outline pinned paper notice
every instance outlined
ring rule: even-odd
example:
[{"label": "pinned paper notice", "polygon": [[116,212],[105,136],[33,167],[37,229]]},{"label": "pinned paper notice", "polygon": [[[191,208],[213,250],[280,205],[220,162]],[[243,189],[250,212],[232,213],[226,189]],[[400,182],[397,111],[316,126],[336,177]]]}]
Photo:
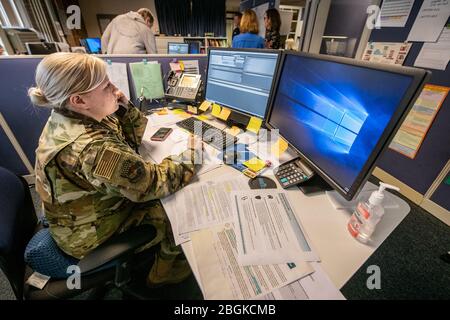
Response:
[{"label": "pinned paper notice", "polygon": [[280,138],[272,145],[271,149],[271,153],[277,157],[279,158],[287,149],[288,148],[288,144],[284,139]]},{"label": "pinned paper notice", "polygon": [[256,134],[258,133],[260,128],[262,124],[262,119],[257,118],[255,117],[251,117],[246,129]]},{"label": "pinned paper notice", "polygon": [[199,108],[199,110],[203,111],[203,112],[207,111],[210,107],[211,106],[211,102],[210,102],[206,100],[204,101],[203,101]]},{"label": "pinned paper notice", "polygon": [[221,112],[221,107],[218,105],[214,103],[212,106],[212,115],[216,117],[219,117]]},{"label": "pinned paper notice", "polygon": [[231,113],[231,110],[230,110],[226,108],[222,108],[222,110],[218,117],[220,119],[226,121]]},{"label": "pinned paper notice", "polygon": [[262,160],[257,157],[254,157],[249,160],[245,162],[243,162],[243,165],[255,172],[257,172],[264,168],[266,165],[265,161]]}]

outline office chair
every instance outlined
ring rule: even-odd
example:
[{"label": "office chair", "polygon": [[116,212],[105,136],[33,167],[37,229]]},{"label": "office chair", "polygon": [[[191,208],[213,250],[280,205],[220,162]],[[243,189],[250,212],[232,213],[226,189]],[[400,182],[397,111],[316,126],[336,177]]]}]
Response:
[{"label": "office chair", "polygon": [[[38,223],[28,185],[25,180],[4,168],[0,167],[0,268],[6,276],[15,295],[18,300],[27,299],[38,300],[71,298],[83,292],[93,289],[88,298],[100,299],[111,288],[115,287],[122,291],[124,298],[143,298],[140,294],[135,294],[132,289],[127,286],[136,270],[145,267],[147,272],[154,258],[155,247],[135,255],[136,249],[149,242],[157,235],[154,227],[149,225],[138,226],[128,231],[113,237],[89,253],[81,261],[66,255],[56,246],[47,229],[42,221]],[[47,270],[54,275],[42,290],[24,284],[24,280],[32,274],[33,270],[24,261],[25,251],[29,260],[33,260],[33,254],[38,261],[33,261],[33,266],[37,269]],[[80,280],[81,284],[80,289],[69,289],[66,283],[69,273],[65,277],[67,265],[75,263],[80,269],[81,275]]]}]

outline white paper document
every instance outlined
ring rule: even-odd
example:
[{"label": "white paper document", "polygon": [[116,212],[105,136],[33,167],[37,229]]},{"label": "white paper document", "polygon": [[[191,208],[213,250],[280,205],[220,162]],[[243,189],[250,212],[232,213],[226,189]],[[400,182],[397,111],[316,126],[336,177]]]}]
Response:
[{"label": "white paper document", "polygon": [[261,297],[259,300],[345,300],[345,298],[332,282],[319,263],[313,262],[309,264],[314,268],[314,272],[298,280]]},{"label": "white paper document", "polygon": [[123,92],[128,99],[130,98],[130,94],[127,69],[127,64],[125,63],[107,63],[107,73],[110,80],[113,84]]},{"label": "white paper document", "polygon": [[450,0],[425,0],[424,1],[408,36],[407,41],[430,42],[436,42],[442,31],[442,30],[448,19],[450,14]]},{"label": "white paper document", "polygon": [[243,175],[232,179],[226,180],[226,178],[219,178],[214,181],[208,181],[194,185],[189,186],[181,190],[177,195],[177,209],[178,214],[177,219],[179,226],[179,232],[186,233],[231,221],[233,218],[233,211],[231,199],[231,195],[232,191],[243,190],[249,189],[246,178]]},{"label": "white paper document", "polygon": [[424,43],[416,59],[414,66],[433,69],[440,70],[445,70],[450,60],[450,25],[447,25],[443,30],[436,43]]},{"label": "white paper document", "polygon": [[174,236],[174,240],[176,245],[179,245],[185,242],[190,241],[190,238],[188,233],[180,234],[178,231],[177,215],[176,200],[176,193],[162,199],[161,198],[161,202],[168,217],[171,224],[172,230]]},{"label": "white paper document", "polygon": [[384,0],[382,4],[380,16],[380,23],[381,27],[404,27],[407,21],[414,3],[414,0]]},{"label": "white paper document", "polygon": [[205,299],[228,299],[232,300],[243,299],[252,299],[270,292],[307,275],[313,271],[312,267],[306,262],[298,265],[292,264],[267,265],[255,266],[239,266],[236,257],[237,253],[236,248],[236,235],[232,224],[231,223],[195,232],[191,234],[192,244],[202,284]]},{"label": "white paper document", "polygon": [[232,200],[237,234],[238,260],[241,265],[253,265],[270,264],[291,263],[289,262],[300,263],[306,261],[319,261],[318,257],[314,252],[307,236],[297,218],[290,203],[286,192],[274,190],[255,190],[232,192]]}]

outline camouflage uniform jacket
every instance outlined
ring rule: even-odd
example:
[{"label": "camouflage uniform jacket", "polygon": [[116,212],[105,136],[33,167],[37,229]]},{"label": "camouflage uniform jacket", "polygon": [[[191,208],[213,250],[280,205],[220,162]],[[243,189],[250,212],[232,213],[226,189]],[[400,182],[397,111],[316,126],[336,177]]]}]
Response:
[{"label": "camouflage uniform jacket", "polygon": [[[69,255],[80,258],[114,234],[133,209],[137,203],[165,197],[183,187],[190,179],[194,173],[193,152],[188,150],[180,155],[166,158],[159,164],[147,162],[130,147],[141,142],[146,127],[147,119],[135,108],[130,107],[127,111],[122,107],[125,112],[121,117],[115,114],[99,122],[87,117],[68,111],[53,111],[42,133],[36,153],[36,188],[43,202],[45,214],[49,222],[51,234],[61,249]],[[133,134],[132,123],[136,129]]]}]

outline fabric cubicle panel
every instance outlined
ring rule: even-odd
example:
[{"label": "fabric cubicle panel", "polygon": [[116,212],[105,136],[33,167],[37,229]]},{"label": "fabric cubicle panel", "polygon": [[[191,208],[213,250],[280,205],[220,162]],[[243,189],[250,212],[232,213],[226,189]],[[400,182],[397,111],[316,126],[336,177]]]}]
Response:
[{"label": "fabric cubicle panel", "polygon": [[[446,164],[450,157],[450,136],[449,132],[450,114],[450,97],[447,97],[440,109],[421,146],[415,158],[411,159],[397,152],[390,149],[386,150],[377,163],[377,166],[423,195],[425,194]],[[369,41],[380,42],[405,42],[413,24],[423,2],[424,1],[420,0],[414,3],[412,10],[405,27],[401,28],[385,28],[372,30]],[[432,76],[428,83],[443,86],[450,86],[450,69],[447,65],[446,71],[430,69]],[[405,66],[413,66],[423,44],[423,42],[414,42],[404,63]],[[444,197],[432,197],[436,203],[447,209],[450,209],[448,198]]]},{"label": "fabric cubicle panel", "polygon": [[[0,58],[0,104],[0,111],[28,159],[34,165],[35,159],[35,150],[38,144],[38,140],[42,130],[48,118],[50,111],[40,107],[36,107],[31,104],[27,94],[28,88],[34,85],[35,70],[42,57],[12,57]],[[120,56],[109,56],[105,55],[99,57],[116,62],[127,63],[140,62],[144,59],[151,61],[157,60],[161,63],[163,75],[166,75],[170,69],[169,63],[175,59],[182,60],[198,60],[200,72],[203,80],[205,79],[207,60],[206,55],[168,56],[136,56],[132,57]],[[29,173],[22,161],[15,151],[5,133],[1,129],[0,136],[0,165],[20,175],[25,175]],[[128,65],[129,82],[131,99],[135,100],[130,72]]]}]

